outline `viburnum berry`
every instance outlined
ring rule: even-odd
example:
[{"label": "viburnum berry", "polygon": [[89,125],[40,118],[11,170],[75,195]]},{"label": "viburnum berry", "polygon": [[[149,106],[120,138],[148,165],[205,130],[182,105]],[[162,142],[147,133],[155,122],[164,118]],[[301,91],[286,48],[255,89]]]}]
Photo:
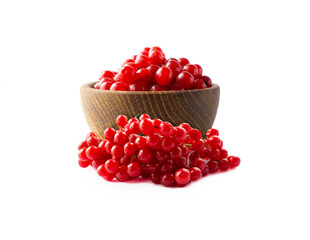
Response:
[{"label": "viburnum berry", "polygon": [[101,165],[97,168],[97,172],[99,176],[103,177],[104,179],[109,181],[113,180],[113,179],[115,176],[115,174],[112,174],[108,172],[105,168],[105,165],[103,164]]},{"label": "viburnum berry", "polygon": [[149,164],[147,164],[146,168],[149,172],[153,173],[157,172],[159,167],[159,163],[155,161],[150,162]]},{"label": "viburnum berry", "polygon": [[125,127],[128,121],[127,117],[124,115],[119,115],[116,119],[116,124],[121,127]]},{"label": "viburnum berry", "polygon": [[186,71],[181,72],[178,76],[177,75],[176,81],[178,84],[186,90],[188,90],[192,88],[194,83],[194,76],[190,73]]},{"label": "viburnum berry", "polygon": [[131,162],[133,163],[128,164],[126,168],[127,170],[127,172],[130,177],[134,177],[134,178],[139,176],[142,170],[141,166],[140,164],[136,162]]},{"label": "viburnum berry", "polygon": [[200,79],[205,82],[208,88],[211,87],[212,87],[212,79],[211,81],[210,77],[206,76],[201,76],[201,78]]},{"label": "viburnum berry", "polygon": [[178,61],[181,66],[182,67],[183,67],[188,64],[190,63],[188,59],[184,58],[179,58]]},{"label": "viburnum berry", "polygon": [[223,160],[219,160],[218,163],[218,164],[220,171],[227,171],[230,167],[229,161],[226,159],[221,159]]},{"label": "viburnum berry", "polygon": [[187,71],[188,72],[196,79],[197,79],[199,73],[197,67],[195,65],[191,64],[188,64],[183,67],[183,71]]},{"label": "viburnum berry", "polygon": [[193,84],[193,88],[196,89],[202,89],[207,88],[207,85],[204,83],[206,82],[204,82],[200,79],[196,79]]},{"label": "viburnum berry", "polygon": [[91,146],[87,148],[86,151],[86,155],[89,159],[93,159],[98,158],[100,154],[100,149],[99,151],[98,147],[94,146]]},{"label": "viburnum berry", "polygon": [[180,72],[181,74],[182,68],[180,64],[178,64],[180,63],[174,60],[170,60],[166,63],[166,67],[167,67],[171,70],[173,74],[173,78],[175,79],[179,74]]},{"label": "viburnum berry", "polygon": [[217,129],[211,128],[207,130],[206,135],[208,138],[212,136],[219,136],[219,131]]},{"label": "viburnum berry", "polygon": [[106,70],[102,72],[101,73],[99,77],[99,81],[100,80],[106,77],[109,78],[113,79],[114,75],[114,73],[112,71]]},{"label": "viburnum berry", "polygon": [[120,158],[124,156],[124,151],[123,146],[122,146],[115,144],[116,145],[112,146],[111,151],[112,156],[116,156],[114,157]]},{"label": "viburnum berry", "polygon": [[228,156],[228,151],[224,149],[221,149],[219,150],[220,154],[219,159],[226,159]]},{"label": "viburnum berry", "polygon": [[197,64],[194,64],[196,67],[198,71],[197,78],[198,79],[202,76],[203,70],[201,66]]},{"label": "viburnum berry", "polygon": [[174,168],[174,166],[172,162],[173,161],[169,161],[162,163],[160,166],[160,171],[163,173],[169,172],[173,172]]},{"label": "viburnum berry", "polygon": [[87,138],[87,142],[88,146],[97,146],[98,145],[98,141],[97,137],[93,136],[91,136]]},{"label": "viburnum berry", "polygon": [[139,118],[139,120],[146,119],[151,119],[151,117],[147,114],[142,114]]},{"label": "viburnum berry", "polygon": [[116,174],[115,175],[118,181],[125,181],[129,180],[130,176],[127,171],[127,170],[126,166],[120,166]]},{"label": "viburnum berry", "polygon": [[118,144],[122,146],[126,143],[129,142],[129,138],[127,134],[125,132],[121,131],[117,131],[115,135],[114,136],[114,141]]},{"label": "viburnum berry", "polygon": [[165,87],[158,84],[153,85],[151,88],[150,86],[150,91],[163,91],[167,90]]},{"label": "viburnum berry", "polygon": [[91,161],[84,161],[79,159],[78,162],[79,166],[82,168],[87,168],[91,163]]},{"label": "viburnum berry", "polygon": [[86,148],[83,148],[79,150],[78,156],[80,160],[82,160],[86,161],[91,160],[87,157],[86,152]]},{"label": "viburnum berry", "polygon": [[144,134],[147,135],[152,133],[153,132],[154,124],[153,126],[153,121],[151,119],[145,118],[141,120],[139,124],[140,131]]},{"label": "viburnum berry", "polygon": [[150,175],[150,177],[151,181],[156,184],[159,184],[160,182],[161,174],[157,172],[153,173]]},{"label": "viburnum berry", "polygon": [[162,122],[159,126],[159,130],[161,134],[165,137],[168,137],[172,135],[174,131],[174,128],[172,124],[168,122]]},{"label": "viburnum berry", "polygon": [[164,67],[159,68],[155,74],[155,78],[157,83],[163,86],[168,86],[172,80],[173,78],[173,73],[169,68],[164,66]]},{"label": "viburnum berry", "polygon": [[202,173],[200,169],[197,167],[192,167],[189,169],[190,173],[190,180],[192,181],[196,181],[202,177]]},{"label": "viburnum berry", "polygon": [[209,147],[218,149],[219,147],[220,149],[221,143],[221,139],[217,136],[212,136],[208,138],[207,137],[206,144],[208,144]]},{"label": "viburnum berry", "polygon": [[146,148],[139,150],[137,157],[139,162],[145,164],[150,163],[152,159],[152,151],[151,153],[150,149]]},{"label": "viburnum berry", "polygon": [[191,129],[191,131],[189,133],[189,137],[191,141],[196,141],[202,138],[202,136],[201,132],[197,129]]},{"label": "viburnum berry", "polygon": [[175,182],[175,179],[173,174],[171,173],[165,173],[161,176],[160,181],[160,182],[163,186],[167,187],[171,187],[174,186]]},{"label": "viburnum berry", "polygon": [[163,52],[161,52],[157,50],[150,50],[149,53],[148,58],[149,56],[149,60],[151,64],[161,65],[163,63],[164,57],[162,53]]},{"label": "viburnum berry", "polygon": [[185,168],[182,168],[178,170],[175,173],[175,179],[176,183],[181,184],[179,185],[184,185],[188,184],[191,178],[191,175],[189,170]]},{"label": "viburnum berry", "polygon": [[137,149],[135,144],[131,142],[129,142],[125,144],[124,147],[124,153],[128,156],[132,156],[136,153]]},{"label": "viburnum berry", "polygon": [[160,149],[161,145],[161,140],[160,135],[156,134],[151,134],[153,135],[148,135],[146,138],[146,142],[148,147],[152,149]]},{"label": "viburnum berry", "polygon": [[205,161],[201,158],[197,158],[193,161],[192,166],[194,167],[198,167],[202,172],[206,167],[207,165]]},{"label": "viburnum berry", "polygon": [[116,82],[112,84],[110,88],[110,90],[119,91],[126,91],[128,89],[126,85],[124,83],[120,82]]},{"label": "viburnum berry", "polygon": [[81,142],[78,146],[78,150],[82,149],[83,148],[87,148],[88,146],[87,141],[85,140]]},{"label": "viburnum berry", "polygon": [[209,161],[207,165],[208,165],[210,173],[214,173],[218,171],[219,170],[219,166],[217,161],[211,160],[213,161]]},{"label": "viburnum berry", "polygon": [[135,141],[135,146],[139,149],[143,149],[145,148],[147,144],[147,140],[146,137],[142,136],[138,137],[137,137]]},{"label": "viburnum berry", "polygon": [[115,173],[117,172],[119,167],[119,163],[114,159],[110,159],[106,161],[105,164],[105,169],[110,173]]},{"label": "viburnum berry", "polygon": [[228,162],[229,161],[230,168],[234,168],[239,166],[240,164],[240,158],[235,156],[230,156],[228,157],[227,158]]},{"label": "viburnum berry", "polygon": [[162,143],[162,150],[166,152],[170,152],[175,146],[175,143],[173,139],[169,138],[163,138]]},{"label": "viburnum berry", "polygon": [[115,133],[116,135],[116,130],[112,128],[107,128],[106,130],[105,128],[104,134],[104,138],[109,141],[113,141],[114,137]]}]

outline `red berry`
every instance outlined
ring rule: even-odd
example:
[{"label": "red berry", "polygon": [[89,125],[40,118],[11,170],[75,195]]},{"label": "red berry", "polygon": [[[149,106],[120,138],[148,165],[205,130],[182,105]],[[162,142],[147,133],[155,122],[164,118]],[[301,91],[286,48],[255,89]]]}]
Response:
[{"label": "red berry", "polygon": [[153,85],[150,89],[150,91],[164,91],[167,89],[165,87],[158,84]]},{"label": "red berry", "polygon": [[202,138],[202,136],[201,132],[197,129],[192,129],[189,133],[189,137],[191,141],[196,141]]},{"label": "red berry", "polygon": [[87,148],[88,146],[87,141],[85,140],[81,142],[78,146],[78,150],[82,149],[83,148]]},{"label": "red berry", "polygon": [[157,83],[163,86],[168,86],[172,80],[173,76],[173,74],[171,70],[167,67],[162,67],[158,69],[155,75],[155,80],[156,78]]},{"label": "red berry", "polygon": [[176,183],[181,184],[179,185],[184,185],[188,184],[191,178],[190,172],[189,170],[185,168],[182,168],[178,170],[175,173],[175,179]]},{"label": "red berry", "polygon": [[164,138],[162,141],[162,150],[166,152],[170,152],[175,146],[175,143],[173,139],[169,138]]},{"label": "red berry", "polygon": [[98,146],[98,141],[97,137],[93,136],[91,136],[87,138],[87,142],[88,146]]},{"label": "red berry", "polygon": [[202,177],[202,173],[200,169],[196,167],[191,167],[189,171],[190,171],[190,177],[191,181],[195,181],[201,178]]},{"label": "red berry", "polygon": [[151,48],[150,47],[150,51],[152,51],[156,50],[162,53],[163,53],[162,49],[160,47],[156,46],[155,46]]},{"label": "red berry", "polygon": [[178,61],[179,63],[182,67],[190,63],[188,59],[184,58],[179,58]]},{"label": "red berry", "polygon": [[113,79],[114,75],[115,74],[111,71],[107,70],[102,72],[101,73],[99,77],[99,81],[100,80],[106,77],[109,78]]},{"label": "red berry", "polygon": [[140,136],[141,137],[137,137],[136,141],[135,139],[135,144],[138,149],[142,149],[146,147],[147,142],[146,137]]},{"label": "red berry", "polygon": [[115,144],[116,145],[112,146],[111,151],[112,156],[115,156],[116,158],[120,158],[124,156],[124,151],[123,146],[122,146]]},{"label": "red berry", "polygon": [[186,71],[181,72],[178,76],[177,75],[176,81],[178,84],[186,90],[192,89],[194,81],[194,79],[193,75],[192,75],[188,72]]},{"label": "red berry", "polygon": [[142,82],[146,84],[150,82],[151,82],[152,78],[152,74],[151,70],[150,70],[146,68],[141,68],[136,72],[134,77],[135,81]]},{"label": "red berry", "polygon": [[149,63],[149,59],[148,56],[144,55],[140,55],[136,57],[135,62],[139,68],[144,68],[148,67]]},{"label": "red berry", "polygon": [[126,168],[127,170],[128,175],[132,177],[134,177],[134,178],[139,176],[142,170],[141,166],[140,164],[136,162],[131,162],[133,163],[128,164]]},{"label": "red berry", "polygon": [[212,137],[208,137],[206,141],[206,143],[209,147],[219,149],[221,145],[221,139],[217,136],[210,136]]},{"label": "red berry", "polygon": [[116,124],[121,127],[125,127],[128,121],[127,117],[124,115],[119,115],[116,119]]},{"label": "red berry", "polygon": [[218,160],[220,156],[220,153],[218,149],[212,148],[207,150],[207,154],[206,154],[208,158],[210,158],[212,160]]},{"label": "red berry", "polygon": [[187,123],[181,123],[179,126],[185,129],[187,132],[188,133],[192,130],[191,126]]},{"label": "red berry", "polygon": [[220,160],[225,159],[228,157],[228,151],[224,149],[221,149],[219,150],[220,154],[219,159],[222,159]]},{"label": "red berry", "polygon": [[146,137],[147,145],[148,147],[152,149],[159,149],[161,146],[161,139],[159,135],[157,134],[151,134],[153,135],[149,135]]},{"label": "red berry", "polygon": [[227,171],[229,169],[230,165],[228,160],[224,159],[223,160],[219,160],[218,163],[219,169],[222,171]]},{"label": "red berry", "polygon": [[210,173],[214,173],[218,171],[219,169],[218,162],[216,161],[211,160],[213,161],[209,161],[207,165],[208,165]]},{"label": "red berry", "polygon": [[161,176],[160,180],[161,184],[166,187],[170,187],[174,186],[175,182],[175,179],[173,174],[171,173],[165,173]]},{"label": "red berry", "polygon": [[161,175],[160,173],[152,173],[150,177],[151,181],[156,184],[159,184],[160,183],[160,179]]},{"label": "red berry", "polygon": [[127,65],[123,67],[122,67],[119,72],[117,76],[115,77],[115,81],[119,81],[123,83],[128,84],[132,83],[134,81],[135,69],[131,66]]},{"label": "red berry", "polygon": [[90,165],[91,161],[84,161],[80,159],[79,158],[78,163],[81,168],[86,168]]},{"label": "red berry", "polygon": [[159,125],[159,130],[161,134],[165,137],[167,137],[171,136],[174,132],[174,128],[172,124],[168,122],[164,122]]},{"label": "red berry", "polygon": [[163,173],[169,172],[173,172],[174,168],[174,166],[172,162],[173,161],[169,161],[162,163],[160,166],[160,172]]},{"label": "red berry", "polygon": [[118,181],[127,181],[130,177],[128,173],[127,174],[127,170],[126,166],[120,166],[116,174],[115,175]]},{"label": "red berry", "polygon": [[211,87],[212,87],[212,80],[207,76],[201,76],[201,80],[205,82],[208,88]]},{"label": "red berry", "polygon": [[168,153],[165,152],[161,150],[158,150],[155,155],[155,159],[159,162],[166,162],[164,161],[168,160]]},{"label": "red berry", "polygon": [[136,145],[134,143],[130,142],[129,142],[125,144],[124,147],[124,153],[128,156],[133,156],[137,150]]},{"label": "red berry", "polygon": [[106,81],[108,82],[104,82],[100,85],[100,89],[103,90],[110,90],[113,83],[112,81]]},{"label": "red berry", "polygon": [[131,126],[129,128],[131,133],[136,134],[140,133],[139,122],[138,121],[134,121],[136,122],[132,122],[129,126]]},{"label": "red berry", "polygon": [[198,167],[202,172],[207,166],[207,165],[203,159],[201,158],[196,158],[193,162],[192,166],[194,167]]},{"label": "red berry", "polygon": [[154,161],[150,162],[152,163],[147,164],[146,168],[150,173],[154,173],[158,171],[159,165],[159,163]]},{"label": "red berry", "polygon": [[132,157],[130,156],[124,155],[120,160],[120,164],[123,165],[129,165],[127,164],[131,163]]},{"label": "red berry", "polygon": [[115,135],[114,134],[114,139],[116,143],[122,146],[126,143],[129,142],[129,138],[127,134],[125,132],[121,131],[117,131]]},{"label": "red berry", "polygon": [[163,121],[159,119],[153,119],[153,121],[154,127],[160,128],[159,127],[160,125]]},{"label": "red berry", "polygon": [[194,81],[193,88],[196,89],[203,89],[207,88],[207,85],[200,79],[198,79]]},{"label": "red berry", "polygon": [[150,50],[149,53],[148,58],[149,56],[149,60],[151,64],[161,65],[164,59],[164,57],[162,53],[163,52],[161,52],[157,50]]},{"label": "red berry", "polygon": [[202,76],[203,70],[201,66],[197,64],[194,64],[196,67],[198,71],[197,79],[198,78],[200,78]]},{"label": "red berry", "polygon": [[169,153],[170,155],[170,159],[174,160],[178,159],[182,157],[182,152],[181,148],[177,147],[176,147]]},{"label": "red berry", "polygon": [[175,164],[177,168],[183,168],[187,166],[187,159],[185,157],[181,157],[175,160],[174,161]]},{"label": "red berry", "polygon": [[202,176],[205,176],[209,174],[210,172],[209,167],[207,164],[206,167],[204,170],[201,170],[202,174]]},{"label": "red berry", "polygon": [[240,158],[236,156],[229,156],[228,158],[227,156],[227,160],[229,161],[230,168],[238,167],[240,164]]},{"label": "red berry", "polygon": [[150,119],[142,119],[139,124],[140,131],[144,134],[147,135],[153,133],[154,126],[152,120]]},{"label": "red berry", "polygon": [[115,174],[112,174],[108,172],[105,168],[105,166],[103,163],[102,165],[98,166],[97,171],[98,175],[102,177],[106,180],[111,181],[115,176]]},{"label": "red berry", "polygon": [[151,153],[150,149],[146,148],[139,150],[137,157],[139,162],[140,162],[144,164],[150,163],[152,159],[152,151]]},{"label": "red berry", "polygon": [[206,135],[208,138],[212,136],[219,136],[219,131],[217,129],[211,128],[207,130]]},{"label": "red berry", "polygon": [[151,119],[151,117],[147,114],[142,114],[139,118],[139,120],[146,119]]},{"label": "red berry", "polygon": [[112,148],[115,144],[115,142],[111,142],[110,141],[106,142],[105,146],[104,144],[105,149],[108,154],[111,154],[111,150]]},{"label": "red berry", "polygon": [[106,161],[105,164],[105,169],[110,173],[115,173],[117,172],[119,167],[119,163],[114,159],[110,159]]},{"label": "red berry", "polygon": [[196,80],[198,76],[198,70],[196,66],[192,64],[188,64],[183,67],[183,71],[186,71],[189,72]]},{"label": "red berry", "polygon": [[116,82],[112,84],[110,88],[110,90],[119,91],[125,91],[129,89],[127,87],[124,83],[120,82]]},{"label": "red berry", "polygon": [[95,146],[91,146],[87,148],[86,151],[86,156],[90,159],[94,159],[98,158],[100,154],[100,150]]},{"label": "red berry", "polygon": [[169,60],[166,64],[166,68],[167,67],[171,70],[173,74],[173,78],[175,79],[179,74],[180,72],[181,74],[182,69],[181,64],[180,66],[179,62],[173,60]]},{"label": "red berry", "polygon": [[81,150],[80,148],[78,155],[79,159],[84,161],[88,161],[91,160],[87,157],[86,152],[86,148],[82,148]]},{"label": "red berry", "polygon": [[114,136],[116,133],[115,129],[111,128],[107,128],[106,130],[105,128],[104,134],[104,138],[109,141],[113,141],[114,137]]},{"label": "red berry", "polygon": [[175,132],[175,133],[174,137],[176,142],[181,142],[183,143],[186,139],[188,135],[187,132],[184,128],[180,127],[176,127],[174,128]]}]

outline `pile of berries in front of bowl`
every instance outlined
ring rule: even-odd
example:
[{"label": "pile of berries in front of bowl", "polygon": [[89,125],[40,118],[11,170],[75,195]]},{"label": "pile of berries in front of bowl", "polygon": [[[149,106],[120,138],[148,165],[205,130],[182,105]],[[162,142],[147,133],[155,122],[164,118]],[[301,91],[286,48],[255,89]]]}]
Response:
[{"label": "pile of berries in front of bowl", "polygon": [[[96,170],[99,176],[108,181],[117,180],[122,182],[140,178],[149,179],[156,184],[161,184],[166,187],[182,187],[205,176],[218,172],[222,172],[240,166],[240,157],[229,155],[227,150],[223,148],[223,142],[219,137],[219,131],[213,128],[209,129],[206,133],[202,133],[197,129],[191,127],[186,121],[178,126],[174,126],[170,123],[157,118],[153,119],[145,113],[136,118],[129,119],[124,115],[120,115],[115,119],[119,129],[107,128],[104,132],[104,139],[100,139],[92,132],[88,133],[85,140],[80,143],[78,147],[79,166],[85,168],[91,166]],[[207,76],[202,75],[203,69],[197,64],[192,64],[185,58],[171,58],[166,60],[165,55],[159,47],[145,48],[131,59],[127,59],[118,72],[108,71],[102,72],[99,81],[94,85],[95,89],[121,91],[176,91],[208,88],[212,86],[212,80]]]}]

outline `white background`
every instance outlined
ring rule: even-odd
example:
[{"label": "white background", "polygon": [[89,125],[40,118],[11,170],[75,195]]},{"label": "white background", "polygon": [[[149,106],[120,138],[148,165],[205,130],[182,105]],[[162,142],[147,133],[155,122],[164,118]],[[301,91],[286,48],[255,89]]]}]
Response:
[{"label": "white background", "polygon": [[[308,228],[310,220],[309,193],[309,122],[310,40],[309,27],[310,19],[308,1],[168,1],[1,1],[0,8],[0,115],[0,187],[0,239],[233,239],[310,239]],[[89,130],[80,107],[79,88],[83,83],[97,80],[99,72],[106,69],[117,70],[123,60],[139,52],[143,47],[160,45],[168,57],[187,57],[194,63],[199,63],[207,74],[221,87],[221,99],[217,117],[214,126],[219,129],[226,149],[232,154],[240,156],[242,160],[241,166],[235,170],[207,177],[184,188],[167,188],[149,183],[113,183],[102,180],[93,169],[82,169],[78,167],[76,146]]]}]

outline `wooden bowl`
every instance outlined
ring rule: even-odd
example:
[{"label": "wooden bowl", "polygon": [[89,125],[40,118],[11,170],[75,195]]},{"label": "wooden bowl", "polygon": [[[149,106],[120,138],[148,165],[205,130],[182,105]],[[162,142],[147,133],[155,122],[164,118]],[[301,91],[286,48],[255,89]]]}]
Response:
[{"label": "wooden bowl", "polygon": [[95,133],[98,137],[103,138],[104,130],[108,127],[112,127],[117,128],[116,121],[116,116],[123,114],[130,118],[137,117],[141,114],[145,113],[149,114],[152,118],[158,118],[164,121],[169,121],[174,125],[178,125],[183,122],[187,122],[193,127],[199,129],[203,134],[212,126],[215,119],[218,107],[220,94],[220,90],[219,86],[215,84],[210,88],[196,90],[176,91],[114,91],[93,89],[95,82],[84,84],[80,89],[82,105],[86,119],[91,131]]}]

